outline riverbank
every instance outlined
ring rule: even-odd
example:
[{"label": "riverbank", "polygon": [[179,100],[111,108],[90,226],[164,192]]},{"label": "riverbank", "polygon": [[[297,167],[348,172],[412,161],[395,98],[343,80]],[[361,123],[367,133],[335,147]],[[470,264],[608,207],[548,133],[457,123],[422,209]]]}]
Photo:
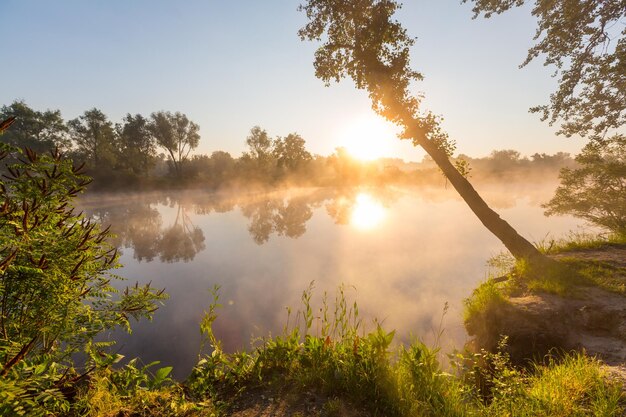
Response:
[{"label": "riverbank", "polygon": [[[313,292],[311,287],[302,294],[302,306],[290,315],[281,334],[255,340],[251,349],[229,354],[213,332],[213,325],[220,312],[218,288],[200,324],[203,340],[198,362],[190,376],[181,383],[170,379],[172,368],[132,361],[118,369],[110,366],[121,358],[115,356],[96,358],[95,367],[70,379],[72,384],[44,392],[48,401],[59,401],[54,413],[65,416],[137,417],[142,416],[226,416],[249,417],[291,416],[340,417],[367,416],[577,416],[584,415],[623,416],[626,410],[626,394],[619,354],[612,368],[607,367],[608,355],[603,361],[589,356],[589,346],[574,346],[588,353],[555,351],[554,347],[567,348],[544,340],[546,346],[509,333],[508,338],[494,337],[495,346],[457,352],[449,357],[453,368],[444,368],[439,362],[438,348],[426,346],[418,340],[399,346],[393,343],[397,334],[378,324],[365,329],[357,304],[340,287],[334,298],[323,296],[320,310],[312,307]],[[590,335],[614,337],[613,331],[624,324],[616,320],[622,312],[626,265],[622,265],[626,244],[578,247],[576,251],[551,248],[552,254],[577,274],[568,275],[558,271],[533,271],[518,264],[507,279],[489,281],[478,289],[467,304],[475,307],[473,320],[483,314],[483,319],[501,324],[500,330],[517,330],[523,317],[535,316],[544,327],[534,335],[559,335],[547,325],[571,326],[576,322],[589,331],[606,333]],[[544,309],[522,311],[521,305],[551,305]],[[591,301],[604,302],[603,316]],[[520,352],[527,346],[532,347],[520,362]],[[14,399],[2,398],[9,405],[23,394],[16,393]],[[607,307],[607,299],[613,300],[614,310]],[[38,415],[35,408],[24,415]],[[13,393],[0,390],[6,398]],[[543,348],[551,355],[542,356]]]},{"label": "riverbank", "polygon": [[445,416],[564,416],[587,415],[623,416],[626,409],[626,375],[624,368],[624,305],[626,274],[626,244],[612,242],[607,244],[551,249],[551,255],[562,262],[570,273],[525,270],[519,266],[504,280],[484,284],[467,303],[492,290],[491,298],[481,300],[482,309],[469,317],[468,326],[476,334],[476,320],[480,318],[489,324],[490,335],[482,334],[471,351],[459,352],[451,356],[452,372],[445,371],[437,360],[437,351],[417,341],[407,347],[391,348],[395,332],[387,332],[381,326],[365,332],[358,318],[358,306],[340,296],[335,306],[324,305],[314,329],[314,314],[310,308],[311,292],[304,292],[300,326],[287,327],[283,335],[259,340],[252,351],[229,354],[222,351],[211,327],[217,311],[210,308],[203,324],[207,344],[212,352],[201,359],[191,376],[181,384],[171,382],[148,390],[148,383],[140,383],[122,393],[114,378],[96,374],[84,398],[111,397],[116,400],[90,401],[88,414],[112,416],[175,415],[225,415],[241,417],[298,416],[407,416],[422,415]]}]

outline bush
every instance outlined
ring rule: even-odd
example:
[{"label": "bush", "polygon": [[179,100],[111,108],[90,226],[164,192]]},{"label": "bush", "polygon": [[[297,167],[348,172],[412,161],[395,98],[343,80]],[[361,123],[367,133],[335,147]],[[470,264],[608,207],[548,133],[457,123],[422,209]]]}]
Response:
[{"label": "bush", "polygon": [[117,250],[108,243],[108,229],[101,230],[100,225],[74,212],[72,201],[90,181],[72,161],[55,152],[48,155],[39,155],[27,148],[22,150],[0,143],[0,159],[5,162],[0,187],[0,374],[4,379],[2,383],[13,388],[0,395],[0,409],[11,414],[37,415],[35,404],[45,409],[53,397],[62,402],[68,387],[83,377],[74,371],[71,356],[79,351],[99,360],[89,366],[110,364],[96,353],[101,345],[92,343],[93,338],[102,331],[117,326],[129,327],[129,318],[150,317],[165,294],[148,286],[132,286],[114,298],[116,291],[109,282],[117,277],[111,271],[118,266]]}]

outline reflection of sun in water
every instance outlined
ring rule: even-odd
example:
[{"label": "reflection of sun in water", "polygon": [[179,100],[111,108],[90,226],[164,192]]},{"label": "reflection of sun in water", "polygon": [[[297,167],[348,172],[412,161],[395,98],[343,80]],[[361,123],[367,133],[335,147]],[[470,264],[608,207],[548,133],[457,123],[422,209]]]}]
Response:
[{"label": "reflection of sun in water", "polygon": [[386,211],[382,204],[374,199],[369,194],[361,193],[356,197],[356,201],[351,213],[350,224],[359,229],[366,230],[372,229],[380,224],[386,216]]},{"label": "reflection of sun in water", "polygon": [[392,151],[392,145],[395,139],[395,130],[398,130],[392,124],[377,116],[370,116],[356,119],[349,124],[342,130],[338,132],[337,141],[340,146],[345,148],[349,154],[358,159],[363,160],[372,160],[390,155]]}]

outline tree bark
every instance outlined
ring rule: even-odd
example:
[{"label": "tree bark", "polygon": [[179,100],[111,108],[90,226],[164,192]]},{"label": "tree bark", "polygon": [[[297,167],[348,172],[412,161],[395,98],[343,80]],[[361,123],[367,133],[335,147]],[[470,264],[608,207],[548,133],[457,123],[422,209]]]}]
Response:
[{"label": "tree bark", "polygon": [[407,132],[427,153],[435,162],[455,189],[486,228],[496,236],[516,259],[524,259],[535,262],[547,261],[549,258],[543,254],[531,243],[519,234],[509,223],[504,220],[493,210],[487,204],[469,182],[456,168],[450,161],[446,153],[426,137],[424,133],[417,127],[418,123],[412,116],[404,116],[403,121],[407,128]]}]

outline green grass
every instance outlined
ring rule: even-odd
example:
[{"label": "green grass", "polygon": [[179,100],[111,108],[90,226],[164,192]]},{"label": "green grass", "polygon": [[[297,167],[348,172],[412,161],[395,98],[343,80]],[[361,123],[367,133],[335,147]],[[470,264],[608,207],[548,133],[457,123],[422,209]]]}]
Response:
[{"label": "green grass", "polygon": [[[252,353],[229,355],[219,351],[219,343],[211,343],[218,349],[202,359],[186,383],[197,398],[206,396],[216,404],[223,404],[225,411],[248,391],[270,385],[279,391],[316,392],[329,400],[324,406],[329,415],[342,415],[341,410],[348,408],[364,409],[367,414],[392,416],[427,415],[457,416],[466,414],[466,405],[457,386],[460,381],[442,371],[437,360],[437,353],[418,341],[406,347],[391,348],[395,332],[387,332],[377,323],[370,332],[364,329],[359,317],[357,303],[347,302],[344,289],[339,289],[333,306],[329,305],[325,294],[320,309],[313,309],[311,303],[311,287],[302,295],[303,307],[299,318],[279,336],[262,339]],[[312,311],[320,311],[316,317]]]},{"label": "green grass", "polygon": [[464,322],[468,323],[474,320],[477,316],[489,313],[495,309],[499,309],[509,303],[508,298],[509,291],[506,284],[504,285],[496,283],[492,280],[487,280],[479,285],[473,292],[471,296],[464,300]]},{"label": "green grass", "polygon": [[560,239],[545,239],[535,244],[542,253],[549,254],[556,254],[566,252],[585,250],[600,249],[612,246],[622,246],[626,245],[626,235],[620,234],[603,234],[603,235],[587,233],[570,233],[566,238]]},{"label": "green grass", "polygon": [[620,385],[612,382],[598,361],[578,353],[567,355],[558,361],[552,359],[545,365],[536,365],[528,375],[517,373],[504,384],[495,389],[492,401],[484,407],[482,414],[486,416],[526,416],[530,417],[547,416],[623,416],[625,397]]},{"label": "green grass", "polygon": [[466,318],[484,307],[485,300],[495,297],[497,292],[505,297],[512,295],[521,295],[531,293],[544,292],[556,294],[563,296],[575,296],[580,287],[589,286],[595,286],[605,290],[621,294],[626,294],[626,268],[617,266],[605,261],[591,260],[577,257],[577,252],[591,250],[599,250],[612,247],[626,247],[626,236],[613,234],[604,236],[578,233],[570,235],[568,239],[545,241],[538,244],[538,248],[544,253],[551,255],[561,254],[557,263],[545,265],[534,265],[522,260],[515,260],[509,253],[502,253],[491,258],[488,263],[493,275],[499,277],[499,282],[483,289],[479,287],[466,303]]},{"label": "green grass", "polygon": [[[291,415],[335,416],[339,417],[368,416],[620,416],[625,410],[624,395],[619,384],[608,378],[597,361],[580,354],[565,354],[562,358],[521,370],[511,365],[505,353],[456,354],[452,362],[457,366],[447,371],[439,363],[437,349],[429,347],[417,340],[405,346],[392,344],[395,334],[375,322],[369,331],[361,320],[357,304],[347,300],[345,289],[340,287],[333,303],[324,294],[320,308],[314,308],[311,287],[303,293],[301,311],[292,316],[289,309],[287,323],[281,335],[256,340],[251,351],[230,354],[223,351],[220,342],[211,329],[217,317],[218,288],[214,289],[212,302],[202,323],[205,350],[190,377],[181,384],[168,378],[169,368],[158,369],[154,364],[139,366],[133,361],[119,369],[104,367],[91,374],[88,382],[80,386],[70,412],[58,415],[78,416],[214,416],[228,415],[257,398],[273,397],[275,403],[281,401],[294,404]],[[508,302],[499,287],[489,280],[477,289],[469,306],[477,312]],[[317,411],[309,412],[302,408],[311,392],[320,400]]]},{"label": "green grass", "polygon": [[[565,354],[563,359],[549,361],[530,370],[518,370],[510,364],[507,355],[486,353],[458,355],[454,359],[462,364],[455,375],[444,371],[437,359],[437,350],[416,341],[407,346],[391,347],[395,333],[386,331],[379,324],[367,332],[359,318],[357,305],[346,301],[343,289],[339,290],[334,306],[329,306],[324,295],[321,310],[311,308],[311,288],[303,293],[303,308],[299,316],[303,324],[285,328],[284,335],[263,339],[252,353],[228,355],[218,350],[203,359],[187,383],[196,399],[203,398],[221,406],[224,413],[250,392],[271,388],[271,392],[299,400],[303,393],[314,391],[326,399],[320,415],[337,416],[362,415],[403,416],[561,415],[565,416],[594,415],[619,416],[623,411],[623,395],[618,384],[610,381],[602,371],[598,362],[579,354]],[[477,312],[485,306],[506,304],[506,299],[493,283],[487,282],[475,292],[474,301]],[[360,410],[356,415],[347,410]]]}]

